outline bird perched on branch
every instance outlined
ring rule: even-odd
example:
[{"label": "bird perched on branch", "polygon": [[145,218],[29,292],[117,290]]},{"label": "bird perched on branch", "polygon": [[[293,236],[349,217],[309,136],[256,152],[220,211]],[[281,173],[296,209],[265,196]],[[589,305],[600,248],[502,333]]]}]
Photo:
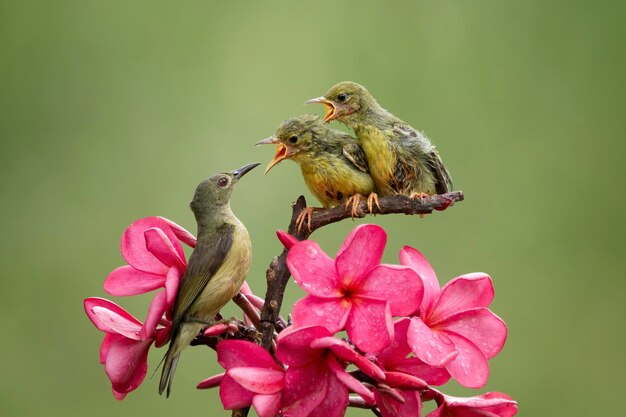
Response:
[{"label": "bird perched on branch", "polygon": [[202,328],[212,323],[216,314],[239,290],[248,271],[251,260],[251,242],[246,228],[232,212],[230,206],[230,198],[234,187],[240,178],[260,164],[253,163],[233,171],[214,175],[199,184],[190,205],[197,222],[197,242],[181,281],[174,307],[169,347],[164,359],[164,364],[159,386],[160,395],[167,387],[167,396],[169,396],[176,367],[180,354],[197,335]]},{"label": "bird perched on branch", "polygon": [[354,82],[344,81],[333,86],[324,96],[309,100],[305,103],[322,103],[326,109],[324,122],[336,120],[353,129],[364,151],[377,190],[381,195],[400,194],[412,197],[446,193],[452,190],[452,180],[433,144],[422,134],[380,106],[366,88]]},{"label": "bird perched on branch", "polygon": [[[260,141],[255,145],[276,144],[276,154],[266,168],[266,173],[275,165],[286,159],[290,159],[299,164],[306,184],[325,209],[343,204],[352,208],[352,216],[356,215],[356,210],[361,199],[372,194],[374,190],[374,183],[370,175],[365,156],[357,140],[347,133],[328,128],[317,115],[304,115],[284,121],[273,136]],[[298,218],[299,229],[307,219],[310,228],[311,214],[317,208],[309,207]],[[368,205],[371,213],[373,200],[368,199]]]}]

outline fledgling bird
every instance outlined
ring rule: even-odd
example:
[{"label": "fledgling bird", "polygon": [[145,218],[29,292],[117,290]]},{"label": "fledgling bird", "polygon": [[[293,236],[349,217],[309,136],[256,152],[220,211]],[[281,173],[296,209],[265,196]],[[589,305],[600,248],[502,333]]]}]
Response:
[{"label": "fledgling bird", "polygon": [[[356,138],[346,133],[327,127],[318,116],[306,114],[284,121],[273,136],[258,142],[256,145],[269,144],[276,144],[276,154],[267,167],[265,173],[277,164],[286,159],[291,159],[300,166],[305,183],[324,208],[329,208],[344,204],[348,207],[352,205],[352,216],[356,215],[356,209],[361,199],[372,194],[374,190],[374,183],[370,175],[365,156]],[[310,229],[311,214],[316,208],[310,207],[297,219],[300,228],[307,217]],[[372,202],[368,200],[370,212]]]},{"label": "fledgling bird", "polygon": [[167,396],[169,396],[175,371],[180,354],[197,335],[202,328],[210,324],[218,312],[239,290],[247,274],[251,260],[251,242],[247,229],[231,210],[230,199],[233,189],[238,180],[260,163],[253,163],[233,171],[214,175],[199,184],[190,205],[197,221],[197,242],[181,281],[174,306],[169,348],[165,356],[159,387],[160,395],[167,387]]},{"label": "fledgling bird", "polygon": [[421,133],[380,106],[366,88],[355,82],[345,81],[334,85],[324,96],[309,100],[305,103],[322,103],[326,109],[324,122],[337,120],[353,130],[359,140],[368,162],[371,175],[374,180],[378,193],[382,195],[399,194],[415,197],[449,192],[452,188],[452,180],[433,144]]}]

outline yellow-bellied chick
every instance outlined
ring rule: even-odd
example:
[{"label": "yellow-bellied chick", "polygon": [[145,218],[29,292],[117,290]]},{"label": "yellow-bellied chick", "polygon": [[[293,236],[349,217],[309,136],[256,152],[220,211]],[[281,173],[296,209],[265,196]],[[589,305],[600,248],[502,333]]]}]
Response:
[{"label": "yellow-bellied chick", "polygon": [[[267,144],[276,144],[276,154],[266,168],[266,173],[277,164],[286,159],[291,159],[300,166],[305,182],[309,189],[325,208],[335,207],[341,204],[351,205],[353,217],[362,197],[374,194],[374,182],[370,175],[365,156],[356,138],[346,133],[328,128],[318,116],[305,114],[284,121],[273,136],[258,142],[256,145]],[[307,216],[310,229],[311,214],[316,208],[310,207],[303,212],[298,220],[298,226],[301,227]],[[373,200],[368,199],[368,205],[371,213]]]}]

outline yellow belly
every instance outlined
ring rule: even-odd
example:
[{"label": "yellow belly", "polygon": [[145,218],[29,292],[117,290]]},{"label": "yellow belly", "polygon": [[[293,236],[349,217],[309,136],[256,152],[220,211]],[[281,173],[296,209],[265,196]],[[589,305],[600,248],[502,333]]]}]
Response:
[{"label": "yellow belly", "polygon": [[378,193],[383,196],[395,193],[392,187],[395,165],[396,167],[396,156],[390,146],[388,137],[387,139],[383,132],[373,127],[364,127],[358,130],[358,136],[363,150],[366,156],[370,171],[372,177]]},{"label": "yellow belly", "polygon": [[325,208],[334,207],[340,204],[355,194],[368,195],[374,191],[374,183],[371,177],[367,174],[354,168],[347,166],[343,161],[329,162],[321,163],[319,160],[315,166],[302,166],[302,173],[308,188],[315,196]]}]

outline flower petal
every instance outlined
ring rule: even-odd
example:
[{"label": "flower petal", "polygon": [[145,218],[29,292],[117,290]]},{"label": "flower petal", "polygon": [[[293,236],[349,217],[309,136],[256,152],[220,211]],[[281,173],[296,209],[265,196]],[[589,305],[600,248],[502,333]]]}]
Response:
[{"label": "flower petal", "polygon": [[203,380],[197,384],[196,388],[199,389],[204,389],[213,388],[219,386],[225,375],[225,372],[215,375]]},{"label": "flower petal", "polygon": [[346,330],[350,339],[360,350],[370,353],[376,353],[388,346],[393,338],[393,325],[390,311],[388,303],[384,301],[361,297],[354,301],[346,325]]},{"label": "flower petal", "polygon": [[284,387],[284,371],[280,370],[259,368],[255,367],[236,367],[228,370],[227,375],[246,389],[257,394],[274,394],[281,391]]},{"label": "flower petal", "polygon": [[325,299],[312,296],[306,296],[295,303],[293,307],[292,314],[294,324],[299,327],[312,326],[325,326],[331,333],[335,333],[343,329],[346,324],[351,308],[351,303],[345,300],[339,299]]},{"label": "flower petal", "polygon": [[163,264],[169,267],[176,267],[184,270],[186,264],[185,260],[179,256],[173,244],[162,230],[158,228],[149,228],[144,232],[146,248],[151,253]]},{"label": "flower petal", "polygon": [[337,272],[344,285],[352,286],[356,285],[376,266],[380,264],[387,238],[384,229],[376,225],[366,224],[355,227],[344,241],[336,256],[336,264]]},{"label": "flower petal", "polygon": [[167,297],[166,300],[167,307],[166,312],[173,313],[173,310],[178,292],[178,290],[182,276],[181,275],[181,271],[175,267],[171,267],[168,271],[165,280],[165,289]]},{"label": "flower petal", "polygon": [[110,294],[114,296],[127,296],[141,294],[148,292],[163,286],[165,280],[163,275],[158,275],[136,270],[132,266],[127,265],[114,269],[104,281],[104,289]]},{"label": "flower petal", "polygon": [[373,393],[368,389],[359,381],[347,373],[344,368],[339,365],[337,361],[333,356],[328,356],[328,364],[329,368],[334,374],[337,379],[350,390],[351,390],[361,396],[368,404],[373,405],[375,401]]},{"label": "flower petal", "polygon": [[152,342],[151,340],[141,341],[132,340],[127,338],[121,338],[112,342],[108,350],[105,365],[105,371],[112,383],[113,389],[120,393],[127,393],[137,388],[143,381],[147,372],[147,355]]},{"label": "flower petal", "polygon": [[295,237],[291,235],[286,232],[279,230],[277,230],[276,234],[278,238],[283,245],[287,250],[291,249],[293,245],[299,242]]},{"label": "flower petal", "polygon": [[424,314],[431,308],[440,292],[440,287],[435,273],[431,265],[419,251],[406,245],[400,252],[400,262],[402,265],[412,267],[419,276],[423,282],[424,286],[424,293],[421,304],[421,310]]},{"label": "flower petal", "polygon": [[153,338],[155,337],[156,329],[166,309],[166,295],[165,291],[161,291],[154,297],[150,305],[147,317],[145,322],[140,331],[140,336],[142,339]]},{"label": "flower petal", "polygon": [[394,363],[392,370],[409,374],[417,377],[425,381],[432,386],[437,386],[445,384],[450,378],[449,372],[442,366],[435,367],[435,366],[428,365],[416,357],[408,357]]},{"label": "flower petal", "polygon": [[346,342],[331,336],[327,337],[322,337],[313,341],[310,346],[314,349],[330,349],[339,358],[346,362],[352,363],[367,375],[373,378],[381,381],[385,379],[385,374],[379,367],[357,352]]},{"label": "flower petal", "polygon": [[125,231],[122,237],[121,246],[122,255],[128,264],[139,270],[159,275],[166,275],[168,267],[160,261],[146,248],[145,231],[152,228],[160,228],[174,247],[176,252],[181,259],[184,259],[184,253],[178,239],[167,222],[160,218],[156,217],[146,217],[133,222]]},{"label": "flower petal", "polygon": [[401,266],[391,265],[378,265],[361,282],[361,286],[358,290],[359,295],[386,301],[389,302],[392,316],[410,315],[417,311],[420,305],[424,291],[422,282],[416,272],[410,268]]},{"label": "flower petal", "polygon": [[257,413],[261,417],[275,417],[278,415],[280,408],[281,396],[280,394],[264,395],[258,395],[258,394],[253,397],[252,404]]},{"label": "flower petal", "polygon": [[317,243],[307,240],[294,245],[289,251],[287,258],[287,265],[294,278],[298,285],[308,293],[320,297],[326,297],[337,298],[342,296],[337,284],[337,274],[334,261],[321,249]]},{"label": "flower petal", "polygon": [[312,326],[310,327],[289,327],[279,334],[277,341],[277,350],[276,355],[279,361],[291,367],[296,366],[304,366],[317,361],[322,353],[320,349],[311,348],[312,342],[320,338],[331,336],[327,328],[320,326]]},{"label": "flower petal", "polygon": [[401,403],[389,395],[386,395],[385,393],[375,389],[374,392],[376,402],[383,417],[413,417],[420,416],[422,406],[419,394],[418,392],[406,390],[399,390],[400,395],[404,398],[404,403]]},{"label": "flower petal", "polygon": [[193,234],[187,231],[186,229],[172,221],[164,217],[158,216],[158,218],[166,222],[176,237],[181,241],[194,249],[196,245],[196,239]]},{"label": "flower petal", "polygon": [[481,307],[487,307],[493,299],[494,292],[491,279],[487,274],[481,273],[474,273],[461,276],[453,279],[444,286],[434,308],[431,312],[430,317],[435,321],[439,321],[450,315],[464,310]]},{"label": "flower petal", "polygon": [[507,335],[507,328],[505,322],[487,308],[477,308],[466,310],[448,317],[437,326],[443,331],[455,333],[466,338],[479,348],[488,359],[493,357],[498,354],[504,345]]},{"label": "flower petal", "polygon": [[226,374],[221,381],[219,393],[222,404],[225,409],[231,410],[251,406],[253,401],[254,393],[244,388],[236,382],[227,374]]},{"label": "flower petal", "polygon": [[428,383],[420,378],[414,376],[406,373],[389,371],[385,373],[385,383],[392,387],[403,389],[411,389],[413,390],[426,388],[428,387]]},{"label": "flower petal", "polygon": [[454,379],[462,385],[469,388],[481,388],[486,384],[489,374],[489,368],[487,359],[481,351],[473,343],[461,336],[453,333],[447,333],[447,335],[454,344],[458,352],[458,356],[448,363],[444,365]]},{"label": "flower petal", "polygon": [[[328,401],[328,395],[334,393],[326,391],[335,391],[336,386],[345,391],[347,398],[347,390],[332,376],[325,363],[314,362],[302,367],[292,366],[287,369],[285,376],[285,389],[283,392],[283,414],[285,417],[298,416],[309,416],[311,412],[316,411],[320,415],[318,407],[322,402]],[[335,381],[332,387],[332,390],[328,390],[329,386],[329,381]],[[333,400],[337,399],[333,396]]]},{"label": "flower petal", "polygon": [[274,360],[268,352],[260,346],[245,340],[223,340],[217,344],[217,353],[218,361],[224,369],[229,370],[239,367],[255,367],[280,370],[282,369]]},{"label": "flower petal", "polygon": [[406,317],[397,320],[394,324],[394,338],[390,345],[385,348],[378,356],[385,369],[391,370],[396,362],[400,361],[405,358],[411,351],[411,350],[407,342],[407,333],[410,322],[410,318]]},{"label": "flower petal", "polygon": [[420,317],[412,317],[407,333],[407,341],[413,353],[421,360],[431,366],[440,366],[450,361],[456,354],[455,347],[453,343],[449,340],[447,336],[433,330],[421,321]]},{"label": "flower petal", "polygon": [[479,396],[466,398],[461,398],[448,396],[444,396],[448,409],[454,416],[465,417],[482,416],[513,417],[517,412],[517,403],[505,394],[497,392],[490,392]]},{"label": "flower petal", "polygon": [[203,331],[203,335],[206,336],[216,336],[220,335],[224,333],[230,329],[230,325],[227,323],[220,322],[216,324],[208,327]]},{"label": "flower petal", "polygon": [[105,299],[97,297],[91,297],[84,300],[84,308],[89,318],[96,327],[100,330],[109,333],[116,333],[135,340],[140,339],[139,333],[142,325],[143,324],[115,303]]}]

